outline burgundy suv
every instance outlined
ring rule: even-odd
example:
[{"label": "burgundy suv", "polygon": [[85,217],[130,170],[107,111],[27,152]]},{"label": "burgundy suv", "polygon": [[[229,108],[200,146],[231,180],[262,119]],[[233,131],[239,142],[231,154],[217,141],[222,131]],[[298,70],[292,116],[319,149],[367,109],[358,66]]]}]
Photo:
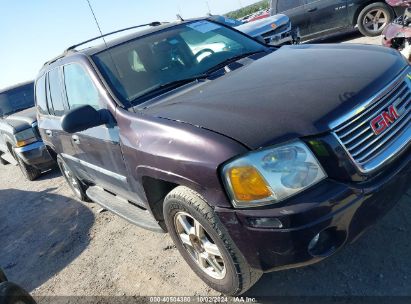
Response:
[{"label": "burgundy suv", "polygon": [[411,71],[408,64],[396,51],[383,47],[360,45],[312,45],[269,47],[233,29],[206,18],[165,24],[151,23],[130,34],[99,45],[81,49],[82,44],[71,47],[62,55],[46,63],[36,79],[36,98],[40,131],[46,145],[55,155],[64,176],[78,198],[92,200],[136,225],[159,232],[168,231],[183,257],[196,273],[213,288],[226,294],[237,295],[251,287],[264,272],[308,265],[330,256],[356,239],[386,213],[407,190],[411,176]]}]

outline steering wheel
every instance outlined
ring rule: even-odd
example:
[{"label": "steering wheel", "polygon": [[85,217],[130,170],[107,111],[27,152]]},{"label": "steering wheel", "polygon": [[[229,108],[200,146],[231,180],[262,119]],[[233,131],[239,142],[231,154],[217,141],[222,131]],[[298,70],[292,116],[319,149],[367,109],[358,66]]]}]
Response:
[{"label": "steering wheel", "polygon": [[198,61],[198,57],[205,53],[209,53],[211,54],[205,57],[207,57],[214,54],[215,53],[212,49],[208,48],[204,49],[203,49],[198,52],[195,55],[195,57]]}]

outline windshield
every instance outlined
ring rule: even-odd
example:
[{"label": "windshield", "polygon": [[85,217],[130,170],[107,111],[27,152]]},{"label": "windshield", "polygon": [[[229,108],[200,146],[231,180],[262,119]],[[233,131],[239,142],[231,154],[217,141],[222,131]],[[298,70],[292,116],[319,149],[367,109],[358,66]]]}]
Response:
[{"label": "windshield", "polygon": [[34,88],[32,83],[17,88],[0,93],[0,116],[10,115],[14,113],[34,106]]},{"label": "windshield", "polygon": [[147,36],[138,38],[104,51],[93,56],[94,60],[116,95],[127,105],[135,105],[141,102],[140,97],[165,85],[184,79],[188,79],[205,74],[215,67],[231,58],[265,50],[265,46],[239,33],[219,24],[204,20],[179,25]]}]

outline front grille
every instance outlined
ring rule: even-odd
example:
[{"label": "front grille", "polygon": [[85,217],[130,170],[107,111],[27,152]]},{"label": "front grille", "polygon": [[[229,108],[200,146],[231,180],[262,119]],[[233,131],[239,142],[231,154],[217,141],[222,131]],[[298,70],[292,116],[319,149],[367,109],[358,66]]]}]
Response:
[{"label": "front grille", "polygon": [[41,138],[37,122],[36,122],[32,124],[32,127],[35,135],[37,139],[41,140]]},{"label": "front grille", "polygon": [[271,37],[283,32],[287,30],[290,24],[288,23],[283,25],[275,29],[270,31],[263,34],[262,35],[263,38],[271,38]]},{"label": "front grille", "polygon": [[[334,128],[334,133],[359,168],[364,172],[370,171],[380,166],[391,157],[395,156],[399,148],[410,142],[411,100],[411,82],[408,75],[402,74],[400,78],[378,95],[376,99],[371,101],[365,108]],[[376,135],[371,126],[371,121],[383,112],[387,110],[392,104],[396,104],[396,108],[402,113],[400,117],[387,128],[383,133]],[[397,151],[393,151],[393,146],[398,147]],[[377,158],[378,163],[374,163]],[[368,165],[373,162],[372,166]],[[400,143],[397,141],[404,141]]]}]

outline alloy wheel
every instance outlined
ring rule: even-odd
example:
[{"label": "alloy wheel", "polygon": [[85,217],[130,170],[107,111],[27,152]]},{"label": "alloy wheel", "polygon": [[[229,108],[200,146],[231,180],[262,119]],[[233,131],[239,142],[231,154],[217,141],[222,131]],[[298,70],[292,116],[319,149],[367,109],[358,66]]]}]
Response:
[{"label": "alloy wheel", "polygon": [[63,169],[63,173],[66,179],[71,187],[78,196],[81,197],[81,193],[80,186],[78,182],[76,177],[73,175],[71,171],[63,161],[61,164]]},{"label": "alloy wheel", "polygon": [[176,231],[184,247],[192,258],[203,272],[204,272],[212,278],[220,280],[224,278],[226,274],[226,266],[220,250],[210,235],[206,230],[199,222],[186,212],[177,212],[174,218],[174,223]]},{"label": "alloy wheel", "polygon": [[363,23],[364,26],[369,32],[374,33],[378,33],[382,31],[388,23],[389,19],[389,17],[386,12],[382,9],[373,9],[364,16]]}]

